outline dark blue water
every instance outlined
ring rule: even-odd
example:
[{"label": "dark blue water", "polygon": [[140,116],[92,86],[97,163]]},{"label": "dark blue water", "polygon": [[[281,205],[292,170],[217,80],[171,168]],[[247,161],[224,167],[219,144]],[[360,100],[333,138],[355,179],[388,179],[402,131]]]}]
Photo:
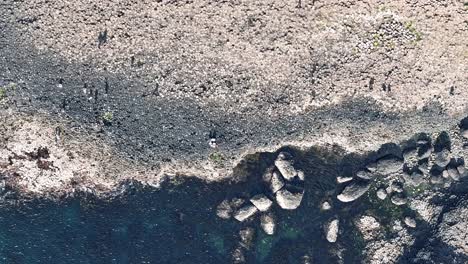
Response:
[{"label": "dark blue water", "polygon": [[[72,198],[64,198],[60,202],[47,200],[31,200],[14,204],[5,202],[0,209],[0,263],[16,264],[43,263],[94,263],[232,263],[232,252],[239,244],[239,230],[248,227],[254,228],[255,232],[251,248],[244,251],[247,263],[302,263],[304,256],[309,256],[313,263],[337,263],[335,251],[342,247],[344,263],[360,263],[363,241],[352,223],[353,216],[373,209],[372,199],[365,199],[352,205],[339,203],[336,199],[337,187],[335,181],[336,176],[351,174],[365,162],[366,158],[355,156],[340,157],[341,150],[323,152],[318,149],[302,152],[288,148],[297,161],[296,165],[306,173],[305,196],[300,207],[293,211],[282,210],[276,206],[273,210],[277,220],[277,232],[272,236],[265,235],[260,228],[258,218],[243,224],[233,220],[224,220],[216,217],[216,207],[223,199],[236,197],[247,198],[264,190],[261,178],[263,171],[272,164],[277,153],[265,153],[251,156],[236,168],[235,175],[245,177],[244,181],[232,183],[228,182],[207,184],[197,179],[187,179],[178,184],[165,183],[160,190],[133,184],[129,187],[127,192],[115,198],[103,200],[89,195],[78,195]],[[325,240],[323,224],[333,217],[339,217],[342,231],[338,243],[332,245]],[[333,210],[324,212],[319,209],[320,204],[325,198],[333,202]]]}]

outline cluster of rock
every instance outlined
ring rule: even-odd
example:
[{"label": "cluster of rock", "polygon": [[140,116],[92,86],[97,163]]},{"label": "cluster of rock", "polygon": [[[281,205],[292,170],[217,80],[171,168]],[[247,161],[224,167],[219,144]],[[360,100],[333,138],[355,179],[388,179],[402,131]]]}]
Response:
[{"label": "cluster of rock", "polygon": [[300,206],[304,193],[304,183],[305,177],[303,171],[298,170],[294,167],[294,163],[289,153],[281,152],[275,161],[273,167],[269,168],[263,176],[264,181],[270,191],[267,193],[256,194],[247,201],[243,199],[237,198],[229,200],[224,200],[217,208],[217,214],[220,218],[227,219],[232,217],[240,222],[246,221],[254,217],[257,213],[261,214],[260,219],[260,223],[263,230],[266,234],[273,235],[276,227],[274,214],[269,211],[275,201],[280,208],[287,210],[294,210]]}]

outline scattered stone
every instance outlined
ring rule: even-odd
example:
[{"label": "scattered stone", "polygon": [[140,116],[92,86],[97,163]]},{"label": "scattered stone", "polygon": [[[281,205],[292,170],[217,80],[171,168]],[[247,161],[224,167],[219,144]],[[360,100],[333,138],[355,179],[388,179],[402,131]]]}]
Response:
[{"label": "scattered stone", "polygon": [[444,179],[448,179],[450,176],[447,170],[445,170],[442,172],[442,176]]},{"label": "scattered stone", "polygon": [[251,202],[258,210],[263,212],[268,211],[272,204],[272,202],[269,198],[262,194],[257,194],[259,195],[256,195],[250,199]]},{"label": "scattered stone", "polygon": [[430,157],[432,153],[433,149],[431,146],[422,146],[424,147],[420,147],[418,153],[419,159],[425,159]]},{"label": "scattered stone", "polygon": [[284,209],[289,210],[293,210],[297,208],[301,203],[303,196],[304,192],[292,193],[284,188],[282,189],[276,193],[276,200],[279,206]]},{"label": "scattered stone", "polygon": [[361,170],[356,173],[356,176],[362,179],[369,180],[373,178],[373,174],[370,172],[366,170]]},{"label": "scattered stone", "polygon": [[413,228],[417,227],[416,226],[416,222],[415,219],[414,219],[410,217],[405,217],[404,221],[407,226]]},{"label": "scattered stone", "polygon": [[239,221],[242,222],[253,216],[258,210],[255,206],[251,205],[248,205],[241,208],[234,214],[234,218]]},{"label": "scattered stone", "polygon": [[365,215],[361,217],[354,223],[362,235],[365,240],[370,240],[375,239],[378,235],[380,227],[379,223],[374,217]]},{"label": "scattered stone", "polygon": [[381,200],[385,200],[387,196],[387,193],[385,189],[383,188],[379,188],[376,193],[377,197]]},{"label": "scattered stone", "polygon": [[324,201],[321,205],[321,210],[325,210],[323,211],[329,210],[331,209],[331,205],[328,201]]},{"label": "scattered stone", "polygon": [[351,181],[353,179],[352,177],[348,177],[338,176],[337,178],[337,182],[339,183],[343,183]]},{"label": "scattered stone", "polygon": [[414,148],[415,149],[408,149],[403,152],[403,157],[406,163],[407,162],[413,162],[418,159],[418,149]]},{"label": "scattered stone", "polygon": [[349,202],[353,201],[357,199],[361,196],[368,190],[370,186],[370,182],[354,182],[349,185],[345,187],[343,191],[337,196],[338,200],[342,201],[343,202]]},{"label": "scattered stone", "polygon": [[400,206],[406,204],[407,202],[407,200],[405,196],[400,193],[398,193],[394,195],[391,198],[391,202],[396,205]]},{"label": "scattered stone", "polygon": [[457,168],[458,172],[460,175],[460,177],[463,177],[465,175],[466,171],[466,169],[464,165],[459,165]]},{"label": "scattered stone", "polygon": [[273,194],[274,193],[275,193],[281,189],[285,184],[283,179],[281,175],[276,171],[275,170],[272,174],[271,180],[270,183],[270,188]]},{"label": "scattered stone", "polygon": [[443,150],[437,153],[436,154],[434,162],[436,165],[442,168],[445,168],[450,162],[450,151],[446,149],[443,149]]},{"label": "scattered stone", "polygon": [[430,182],[433,184],[442,184],[443,182],[444,181],[442,176],[440,175],[431,175]]},{"label": "scattered stone", "polygon": [[457,169],[457,168],[452,167],[447,169],[448,175],[455,181],[459,181],[460,179],[460,175]]},{"label": "scattered stone", "polygon": [[278,157],[275,162],[275,165],[278,169],[284,178],[285,179],[289,181],[294,179],[295,176],[297,176],[297,170],[293,167],[293,163],[291,160],[287,160],[287,155],[283,152],[278,155]]},{"label": "scattered stone", "polygon": [[401,160],[394,156],[389,155],[380,159],[374,163],[367,165],[367,169],[372,172],[376,172],[383,175],[386,175],[397,172],[402,169],[403,165],[403,163]]},{"label": "scattered stone", "polygon": [[269,235],[273,235],[275,231],[276,227],[274,219],[272,215],[268,214],[265,214],[261,216],[260,221],[261,227],[265,233]]},{"label": "scattered stone", "polygon": [[391,188],[392,192],[402,193],[404,191],[403,186],[403,184],[401,182],[395,181],[393,183],[392,181]]},{"label": "scattered stone", "polygon": [[338,219],[334,219],[327,225],[326,230],[326,239],[331,243],[335,243],[337,240],[339,228],[339,221]]},{"label": "scattered stone", "polygon": [[300,180],[303,181],[305,180],[305,174],[302,170],[298,170],[297,175]]}]

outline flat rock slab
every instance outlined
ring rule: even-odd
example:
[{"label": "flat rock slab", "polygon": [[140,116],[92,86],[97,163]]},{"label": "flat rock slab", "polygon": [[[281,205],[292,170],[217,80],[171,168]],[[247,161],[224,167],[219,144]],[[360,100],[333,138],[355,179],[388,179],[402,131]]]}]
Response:
[{"label": "flat rock slab", "polygon": [[271,180],[270,183],[270,188],[273,194],[274,193],[275,193],[281,189],[285,184],[283,179],[281,175],[276,171],[275,170],[272,174]]},{"label": "flat rock slab", "polygon": [[297,176],[298,172],[293,166],[293,162],[289,160],[287,160],[277,159],[275,162],[275,166],[277,167],[281,174],[284,178],[285,179],[289,181],[294,179]]},{"label": "flat rock slab", "polygon": [[282,189],[276,193],[276,200],[279,206],[284,209],[289,210],[293,210],[299,207],[301,203],[304,194],[303,192],[293,193],[285,189]]},{"label": "flat rock slab", "polygon": [[350,185],[346,186],[342,192],[336,197],[342,202],[351,202],[357,199],[361,196],[368,190],[370,186],[370,182],[352,182]]},{"label": "flat rock slab", "polygon": [[258,194],[260,195],[256,195],[250,199],[251,203],[260,211],[264,212],[269,210],[273,203],[268,197],[262,194]]},{"label": "flat rock slab", "polygon": [[239,221],[242,222],[253,216],[254,214],[258,212],[258,209],[253,205],[248,205],[241,208],[234,214],[234,218]]}]

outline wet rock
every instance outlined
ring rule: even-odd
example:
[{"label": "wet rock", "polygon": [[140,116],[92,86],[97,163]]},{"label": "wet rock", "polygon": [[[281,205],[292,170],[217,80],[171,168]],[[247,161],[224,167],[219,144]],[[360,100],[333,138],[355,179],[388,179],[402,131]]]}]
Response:
[{"label": "wet rock", "polygon": [[450,151],[446,149],[443,149],[435,155],[434,163],[438,166],[442,168],[445,168],[450,162]]},{"label": "wet rock", "polygon": [[298,192],[294,193],[287,190],[287,189],[284,188],[282,189],[276,193],[276,200],[279,206],[284,209],[289,210],[293,210],[297,208],[298,208],[301,203],[303,196],[304,192]]},{"label": "wet rock", "polygon": [[417,227],[416,226],[416,222],[415,219],[414,219],[410,217],[405,217],[404,221],[407,226],[413,228]]},{"label": "wet rock", "polygon": [[250,202],[260,211],[264,212],[269,210],[272,204],[272,202],[269,198],[262,194],[258,194],[260,195],[256,195],[250,199]]},{"label": "wet rock", "polygon": [[278,172],[274,171],[272,174],[271,180],[270,183],[270,188],[273,194],[274,193],[275,193],[281,189],[285,185],[284,181],[282,177]]},{"label": "wet rock", "polygon": [[246,220],[254,215],[258,212],[258,209],[253,205],[246,205],[238,210],[238,211],[234,213],[233,217],[237,220],[241,222],[245,221]]},{"label": "wet rock", "polygon": [[351,181],[353,179],[352,177],[348,177],[338,176],[337,178],[337,182],[339,183],[343,183]]},{"label": "wet rock", "polygon": [[407,202],[407,198],[403,195],[401,193],[398,193],[394,194],[391,198],[391,202],[396,205],[400,206],[406,204]]},{"label": "wet rock", "polygon": [[355,220],[355,225],[358,229],[362,235],[365,240],[370,240],[375,239],[378,235],[380,228],[380,224],[374,217],[365,215],[360,217],[356,222]]},{"label": "wet rock", "polygon": [[387,193],[385,189],[383,188],[379,188],[376,193],[377,197],[381,200],[385,200],[387,196]]},{"label": "wet rock", "polygon": [[276,225],[273,216],[270,214],[265,214],[261,216],[260,221],[261,227],[265,233],[269,235],[273,235],[275,231],[276,227]]},{"label": "wet rock", "polygon": [[361,196],[368,190],[370,186],[370,182],[357,182],[355,181],[350,184],[344,188],[344,190],[336,198],[342,202],[351,202],[357,199]]},{"label": "wet rock", "polygon": [[369,180],[373,178],[374,176],[374,174],[369,171],[365,170],[361,170],[356,173],[356,176],[362,179]]},{"label": "wet rock", "polygon": [[394,156],[389,155],[384,157],[380,159],[375,162],[368,165],[367,168],[369,171],[378,173],[384,175],[386,175],[397,172],[402,169],[403,165],[403,162],[398,158]]},{"label": "wet rock", "polygon": [[331,205],[328,201],[324,201],[321,205],[321,210],[325,210],[323,211],[329,210],[331,209]]},{"label": "wet rock", "polygon": [[278,156],[278,157],[275,162],[275,166],[277,167],[281,174],[284,178],[285,179],[289,181],[295,179],[293,178],[297,176],[298,171],[294,168],[292,160],[287,160],[288,156],[287,154],[282,152]]},{"label": "wet rock", "polygon": [[331,243],[335,243],[337,241],[339,229],[339,220],[337,219],[335,219],[333,220],[327,224],[326,229],[326,237],[327,241]]}]

